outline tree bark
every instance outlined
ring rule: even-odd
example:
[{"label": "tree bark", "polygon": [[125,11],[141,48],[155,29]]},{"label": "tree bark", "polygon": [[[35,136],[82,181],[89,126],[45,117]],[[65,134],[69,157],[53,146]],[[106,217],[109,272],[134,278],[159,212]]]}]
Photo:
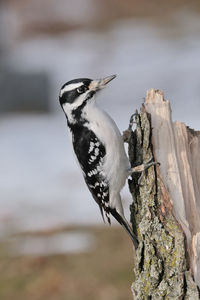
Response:
[{"label": "tree bark", "polygon": [[134,270],[135,278],[132,288],[134,298],[139,300],[148,299],[189,299],[194,300],[199,299],[200,275],[200,132],[195,131],[178,122],[173,123],[171,119],[171,111],[169,101],[165,101],[162,92],[151,89],[147,92],[147,96],[139,114],[135,116],[136,120],[136,128],[134,132],[130,128],[124,133],[129,146],[129,157],[132,167],[152,160],[160,162],[160,166],[153,166],[146,170],[140,184],[138,184],[139,175],[135,173],[129,181],[129,186],[133,199],[131,207],[131,222],[139,241],[139,245],[136,251],[136,258]]}]

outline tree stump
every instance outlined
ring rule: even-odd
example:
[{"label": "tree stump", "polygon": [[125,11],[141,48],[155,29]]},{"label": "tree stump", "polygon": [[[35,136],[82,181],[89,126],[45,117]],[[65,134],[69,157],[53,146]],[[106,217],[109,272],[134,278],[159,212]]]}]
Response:
[{"label": "tree stump", "polygon": [[189,128],[182,123],[177,122],[173,123],[171,117],[170,102],[164,100],[163,93],[159,90],[152,89],[147,91],[146,99],[139,114],[135,116],[136,120],[136,128],[134,132],[129,128],[125,133],[129,147],[129,157],[132,167],[147,161],[151,159],[160,162],[160,166],[153,166],[148,169],[138,185],[138,175],[134,174],[129,181],[129,186],[133,199],[131,207],[131,222],[139,241],[139,245],[136,251],[136,261],[134,269],[135,275],[135,280],[132,286],[133,295],[135,300],[150,299],[154,300],[165,299],[188,299],[193,300],[200,299],[199,293],[200,281],[200,133]]}]

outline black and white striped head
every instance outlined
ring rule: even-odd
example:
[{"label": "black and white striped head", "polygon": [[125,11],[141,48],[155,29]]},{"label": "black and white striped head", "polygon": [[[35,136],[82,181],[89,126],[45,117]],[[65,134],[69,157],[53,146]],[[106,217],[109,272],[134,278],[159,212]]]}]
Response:
[{"label": "black and white striped head", "polygon": [[59,98],[60,103],[68,119],[68,122],[70,118],[73,122],[73,119],[77,117],[76,116],[80,114],[81,111],[84,107],[85,106],[93,101],[94,97],[97,92],[105,87],[107,83],[114,79],[117,75],[113,75],[100,79],[94,80],[86,78],[81,78],[72,80],[68,82],[63,85],[60,91]]}]

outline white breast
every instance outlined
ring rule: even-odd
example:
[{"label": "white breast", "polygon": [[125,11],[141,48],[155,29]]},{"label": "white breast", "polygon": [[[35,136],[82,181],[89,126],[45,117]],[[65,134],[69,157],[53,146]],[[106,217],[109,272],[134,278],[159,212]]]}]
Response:
[{"label": "white breast", "polygon": [[93,100],[84,108],[83,115],[89,122],[87,126],[91,130],[96,134],[99,139],[104,145],[106,149],[106,154],[104,163],[103,168],[110,186],[113,191],[116,191],[116,194],[118,194],[124,185],[127,177],[129,166],[130,168],[129,162],[127,156],[125,152],[123,140],[119,130],[115,123],[108,114],[99,108],[96,104],[94,100]]}]

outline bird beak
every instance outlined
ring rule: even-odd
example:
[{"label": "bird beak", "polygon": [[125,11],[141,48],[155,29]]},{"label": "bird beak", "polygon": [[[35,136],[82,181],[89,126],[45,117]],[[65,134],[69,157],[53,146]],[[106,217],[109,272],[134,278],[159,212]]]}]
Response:
[{"label": "bird beak", "polygon": [[112,75],[107,77],[106,77],[102,79],[99,79],[91,81],[90,85],[89,86],[89,90],[93,91],[97,91],[103,89],[107,84],[108,83],[116,77],[116,75]]}]

